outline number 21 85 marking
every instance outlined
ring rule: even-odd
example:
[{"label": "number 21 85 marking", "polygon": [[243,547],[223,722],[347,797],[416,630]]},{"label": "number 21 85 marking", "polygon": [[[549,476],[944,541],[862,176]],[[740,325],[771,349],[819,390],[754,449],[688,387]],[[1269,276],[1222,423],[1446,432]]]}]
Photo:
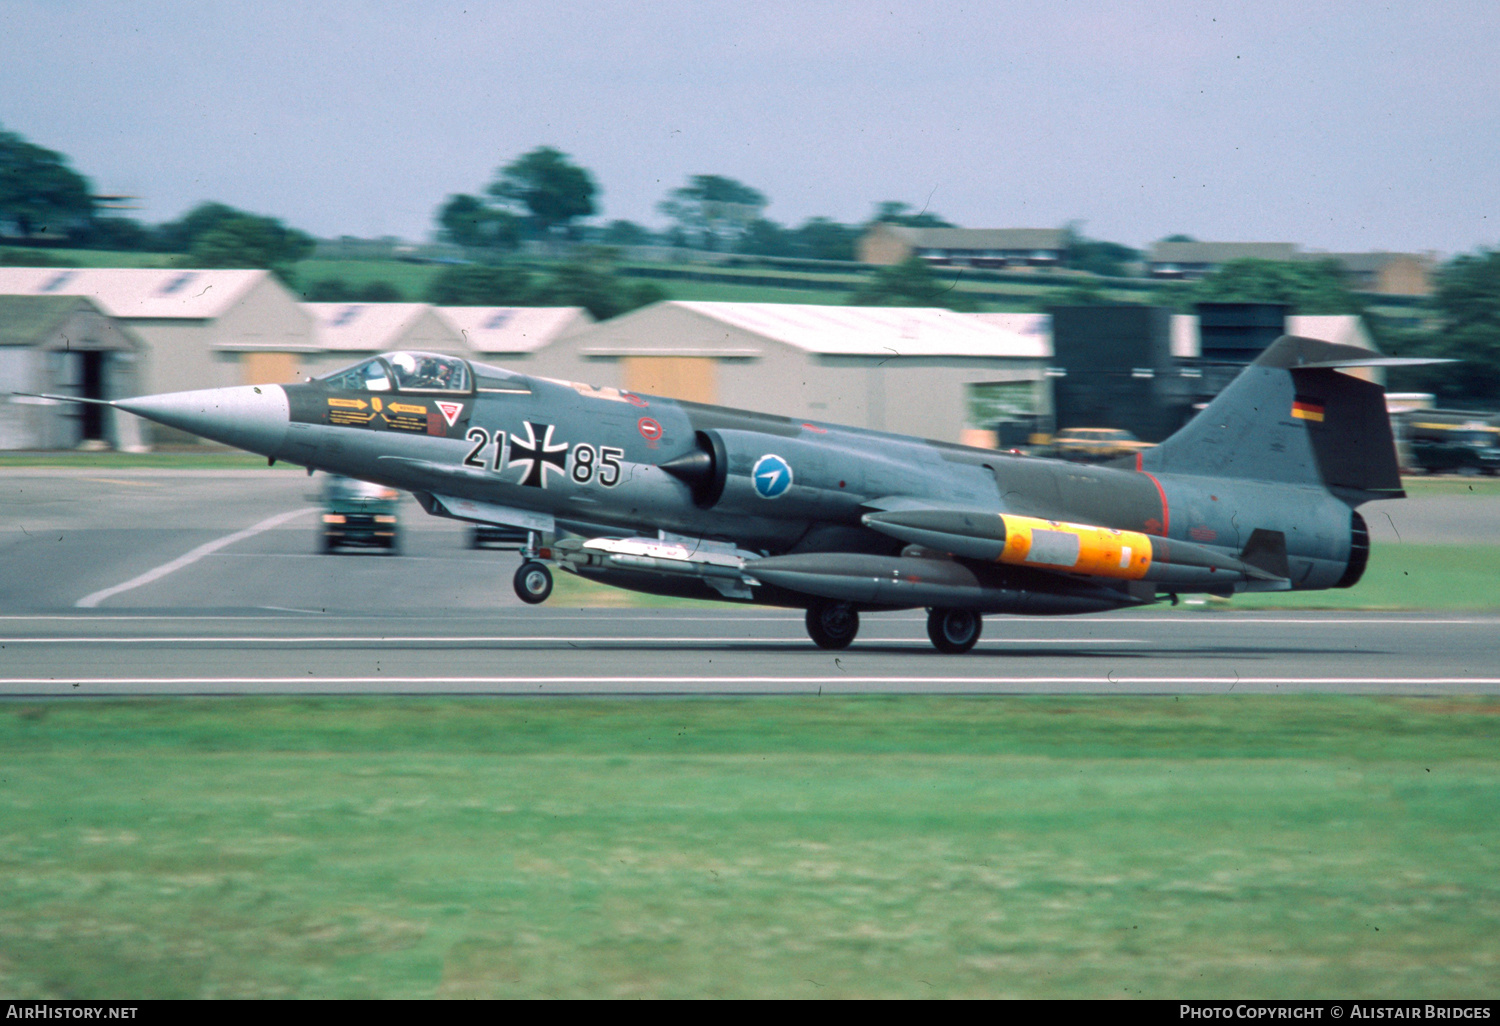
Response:
[{"label": "number 21 85 marking", "polygon": [[[621,460],[624,455],[624,449],[613,447],[596,447],[588,443],[578,443],[573,447],[570,476],[576,484],[588,484],[596,478],[599,485],[610,489],[618,485],[622,474]],[[506,468],[507,458],[506,449],[507,435],[506,431],[496,431],[493,436],[483,428],[471,427],[466,434],[466,439],[474,444],[462,461],[465,466],[500,473]],[[493,443],[494,451],[487,467],[483,452]]]}]

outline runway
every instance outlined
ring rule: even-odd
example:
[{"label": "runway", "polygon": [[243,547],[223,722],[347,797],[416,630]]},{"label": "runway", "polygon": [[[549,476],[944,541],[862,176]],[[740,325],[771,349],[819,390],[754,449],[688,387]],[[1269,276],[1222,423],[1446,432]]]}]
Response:
[{"label": "runway", "polygon": [[[404,555],[315,555],[316,483],[290,472],[10,472],[0,507],[0,696],[297,694],[723,695],[732,694],[1149,694],[1342,692],[1431,695],[1500,693],[1496,617],[1434,614],[1236,613],[1186,606],[1073,618],[989,617],[977,650],[960,657],[938,655],[927,641],[921,612],[868,615],[853,647],[832,654],[808,642],[799,612],[748,608],[567,608],[565,600],[527,608],[510,591],[515,554],[467,549],[463,526],[424,516],[409,502],[403,514]],[[1389,529],[1457,538],[1493,523],[1493,499],[1446,516],[1441,505],[1397,504]]]},{"label": "runway", "polygon": [[833,654],[812,647],[797,615],[768,613],[596,610],[553,612],[517,608],[490,616],[366,617],[275,615],[164,616],[72,615],[0,618],[0,695],[335,694],[683,695],[772,694],[1283,693],[1500,694],[1492,653],[1498,621],[1481,617],[1355,615],[1136,614],[1063,619],[990,618],[981,645],[965,656],[942,656],[928,646],[919,614],[872,615],[852,648]]}]

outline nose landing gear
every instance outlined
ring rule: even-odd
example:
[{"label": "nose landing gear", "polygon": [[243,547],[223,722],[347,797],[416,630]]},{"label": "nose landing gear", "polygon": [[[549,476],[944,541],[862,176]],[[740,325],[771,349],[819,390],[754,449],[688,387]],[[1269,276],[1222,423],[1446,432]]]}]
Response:
[{"label": "nose landing gear", "polygon": [[545,564],[529,560],[522,563],[515,575],[513,581],[514,589],[518,597],[527,604],[540,604],[550,596],[553,586],[553,578],[550,570]]},{"label": "nose landing gear", "polygon": [[551,594],[553,587],[553,578],[549,567],[538,559],[547,557],[550,553],[541,547],[542,537],[536,531],[528,531],[525,544],[520,550],[522,562],[513,579],[513,586],[516,594],[524,603],[535,605],[544,602]]}]

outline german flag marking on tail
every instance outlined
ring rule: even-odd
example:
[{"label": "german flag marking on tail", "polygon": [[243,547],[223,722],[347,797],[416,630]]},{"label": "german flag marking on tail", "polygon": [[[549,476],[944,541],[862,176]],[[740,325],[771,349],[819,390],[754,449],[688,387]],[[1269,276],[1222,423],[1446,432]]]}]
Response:
[{"label": "german flag marking on tail", "polygon": [[1319,422],[1325,421],[1324,404],[1319,400],[1300,396],[1295,398],[1292,405],[1291,414],[1294,418]]}]

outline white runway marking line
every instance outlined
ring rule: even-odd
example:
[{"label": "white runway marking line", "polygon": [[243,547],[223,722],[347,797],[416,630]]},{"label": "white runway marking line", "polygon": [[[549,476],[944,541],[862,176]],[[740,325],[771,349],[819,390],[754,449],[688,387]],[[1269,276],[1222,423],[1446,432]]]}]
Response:
[{"label": "white runway marking line", "polygon": [[1246,677],[1068,676],[1064,677],[864,676],[849,675],[812,677],[741,676],[721,677],[689,676],[610,676],[422,677],[395,675],[332,677],[303,676],[265,677],[58,677],[0,678],[0,686],[29,685],[262,685],[367,685],[371,684],[533,686],[589,684],[679,685],[686,686],[717,685],[977,685],[1000,686],[1041,685],[1222,685],[1226,686],[1403,685],[1500,685],[1500,677]]},{"label": "white runway marking line", "polygon": [[[200,636],[8,638],[0,637],[0,644],[72,644],[87,645],[110,644],[266,644],[313,643],[317,644],[362,643],[398,644],[434,643],[557,644],[563,643],[616,644],[770,643],[812,645],[807,637],[732,636],[722,637],[701,636],[665,637],[586,636],[572,635],[550,636],[426,636],[403,637],[383,636],[282,636]],[[1150,639],[1086,638],[1005,638],[980,640],[980,645],[1053,644],[1148,644]],[[866,643],[914,643],[921,639],[911,636],[860,639]]]},{"label": "white runway marking line", "polygon": [[91,593],[76,602],[74,607],[87,609],[96,607],[102,602],[114,596],[153,582],[189,565],[222,548],[276,527],[291,520],[315,511],[319,507],[307,507],[271,517],[250,527],[196,547],[178,558],[120,584]]},{"label": "white runway marking line", "polygon": [[[1074,628],[1084,625],[1105,625],[1121,628],[1140,623],[1196,624],[1205,626],[1242,625],[1456,625],[1500,625],[1500,617],[1488,616],[1457,618],[1369,616],[1330,619],[1314,617],[1272,618],[1228,611],[1210,618],[1196,617],[1080,616],[1063,622],[1055,618],[992,615],[991,624],[1043,624]],[[801,614],[784,616],[736,610],[717,615],[643,615],[636,611],[611,607],[565,607],[567,612],[536,612],[519,606],[500,609],[492,614],[478,614],[466,610],[443,616],[400,614],[407,619],[459,619],[491,621],[497,617],[524,616],[527,621],[550,621],[574,622],[606,616],[611,622],[722,622],[728,618],[736,621],[802,625]],[[127,614],[106,610],[95,614],[2,614],[0,621],[73,621],[97,623],[129,620],[267,622],[287,620],[293,617],[246,614]],[[355,611],[336,611],[325,614],[333,619],[358,621],[381,618],[379,614]],[[925,616],[882,615],[876,623],[924,623]],[[274,609],[278,607],[258,606],[254,609]]]}]

